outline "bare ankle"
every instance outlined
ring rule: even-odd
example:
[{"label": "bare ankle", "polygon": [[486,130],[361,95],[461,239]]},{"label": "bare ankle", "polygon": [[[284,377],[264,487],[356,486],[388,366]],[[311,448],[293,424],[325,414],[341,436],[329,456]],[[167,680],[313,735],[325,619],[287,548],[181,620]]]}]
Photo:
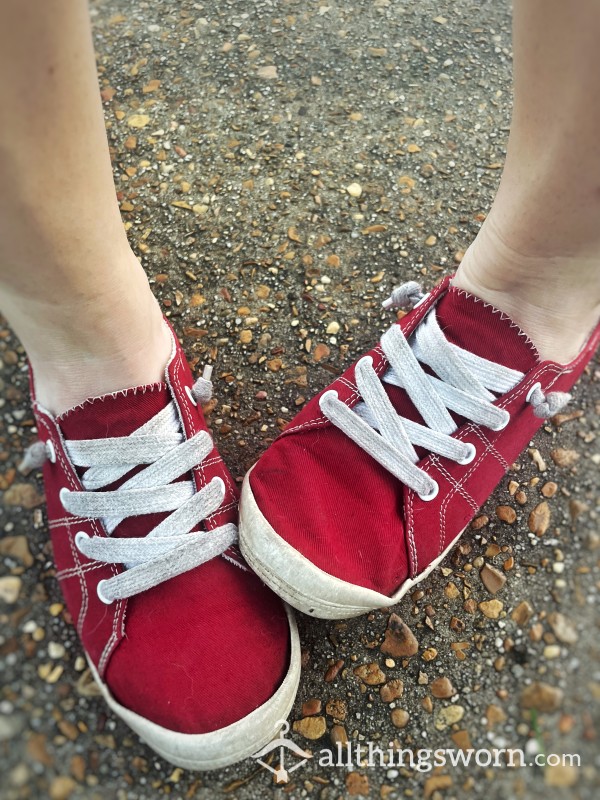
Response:
[{"label": "bare ankle", "polygon": [[575,250],[556,255],[530,253],[521,243],[501,234],[493,220],[488,220],[465,255],[453,283],[499,308],[511,317],[534,342],[542,358],[567,363],[577,355],[600,316],[600,252],[589,250],[584,254]]},{"label": "bare ankle", "polygon": [[65,352],[63,359],[50,362],[38,359],[36,355],[30,357],[34,381],[36,400],[45,408],[55,415],[59,415],[89,398],[133,387],[162,381],[172,348],[172,340],[166,324],[161,319],[161,327],[157,330],[148,325],[147,336],[133,335],[127,340],[115,345],[114,349],[107,348],[100,354],[73,351]]},{"label": "bare ankle", "polygon": [[171,352],[172,340],[157,302],[142,271],[139,280],[136,276],[126,287],[118,286],[112,291],[74,298],[70,296],[62,305],[13,296],[8,304],[10,322],[26,349],[33,372],[37,401],[52,413],[60,414],[90,397],[163,380],[165,367]]}]

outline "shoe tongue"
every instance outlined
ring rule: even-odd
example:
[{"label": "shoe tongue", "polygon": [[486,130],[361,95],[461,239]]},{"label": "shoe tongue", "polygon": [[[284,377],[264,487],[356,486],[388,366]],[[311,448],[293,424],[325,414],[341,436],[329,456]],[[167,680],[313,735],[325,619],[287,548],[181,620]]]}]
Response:
[{"label": "shoe tongue", "polygon": [[454,344],[472,353],[488,360],[525,373],[534,367],[540,360],[537,350],[525,333],[505,314],[493,306],[459,288],[450,286],[447,292],[436,304],[435,311],[438,322],[447,339]]},{"label": "shoe tongue", "polygon": [[171,399],[165,383],[156,383],[91,398],[58,417],[57,421],[66,440],[95,439],[126,436],[143,425],[166,406]]}]

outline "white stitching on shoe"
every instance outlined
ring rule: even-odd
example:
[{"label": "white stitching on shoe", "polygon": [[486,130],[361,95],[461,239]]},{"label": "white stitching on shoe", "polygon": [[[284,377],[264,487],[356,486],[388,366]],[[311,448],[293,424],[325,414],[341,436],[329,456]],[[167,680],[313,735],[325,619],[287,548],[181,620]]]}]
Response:
[{"label": "white stitching on shoe", "polygon": [[448,491],[440,505],[439,517],[440,521],[439,527],[440,535],[438,551],[438,556],[444,549],[444,544],[446,533],[446,510],[457,493],[460,494],[470,507],[475,514],[479,507],[469,492],[465,489],[463,485],[483,462],[487,456],[487,450],[480,452],[477,458],[472,464],[470,469],[459,479],[453,478],[440,462],[436,455],[432,455],[431,460],[438,472],[445,477],[450,486]]},{"label": "white stitching on shoe", "polygon": [[[419,446],[460,463],[466,456],[459,437],[452,437],[457,428],[450,411],[494,431],[502,430],[510,422],[510,416],[501,406],[494,404],[497,395],[503,395],[515,388],[524,377],[523,373],[479,356],[448,341],[437,321],[434,305],[407,338],[399,325],[393,325],[382,337],[380,344],[390,368],[383,374],[374,368],[372,356],[365,356],[356,363],[354,370],[356,388],[363,400],[350,411],[351,396],[341,401],[335,388],[326,391],[319,397],[319,406],[326,417],[375,460],[423,498],[429,498],[436,484],[428,472],[418,467],[418,457],[413,446]],[[544,395],[540,388],[527,394],[527,401],[533,408],[536,416],[543,418],[555,413],[569,401],[571,395],[555,392]],[[386,382],[404,389],[425,424],[418,424],[398,414],[381,383]],[[414,284],[410,283],[393,292],[392,297],[414,294]],[[430,367],[432,374],[426,372],[423,365]],[[342,377],[341,382],[348,386],[348,381]]]},{"label": "white stitching on shoe", "polygon": [[[127,601],[119,600],[116,603],[116,607],[117,613],[114,614],[113,619],[112,631],[100,656],[98,667],[100,674],[103,674],[105,668],[111,653],[118,640],[117,626],[118,614],[121,608],[122,604]],[[124,634],[124,621],[123,619],[121,634],[122,637]]]},{"label": "white stitching on shoe", "polygon": [[[587,357],[589,351],[585,350],[566,368],[560,368],[559,365],[550,364],[540,365],[527,379],[503,396],[498,405],[503,408],[509,405],[521,395],[525,396],[532,386],[540,379],[545,383],[544,377],[549,374],[555,374],[554,378],[548,385],[546,391],[550,389],[559,378],[575,370],[581,361]],[[501,464],[506,471],[510,468],[510,464],[502,457],[493,443],[483,433],[478,426],[471,424],[464,428],[465,435],[473,431],[485,444],[484,454],[491,453]],[[408,490],[408,500],[406,507],[407,537],[409,541],[409,547],[412,553],[416,545],[414,534],[414,517],[413,492]],[[444,531],[441,541],[445,543],[446,517],[446,510],[457,491],[452,490],[444,499],[440,513],[440,529]],[[413,574],[417,574],[418,564],[416,558],[411,561],[413,568]],[[444,548],[443,543],[438,553],[442,552]]]},{"label": "white stitching on shoe", "polygon": [[[460,462],[464,457],[464,448],[460,438],[451,436],[456,430],[450,410],[490,428],[497,427],[507,413],[493,404],[494,393],[503,392],[523,378],[523,374],[466,352],[449,343],[438,325],[433,307],[408,341],[397,324],[391,327],[382,339],[382,347],[391,366],[383,376],[374,370],[371,359],[362,358],[355,367],[357,388],[364,400],[351,411],[334,390],[327,391],[320,397],[319,404],[324,415],[365,451],[405,484],[422,495],[428,494],[433,484],[432,476],[418,467],[413,444]],[[381,380],[404,388],[425,421],[424,426],[398,415],[381,385]],[[426,374],[421,363],[429,364],[439,377]]]},{"label": "white stitching on shoe", "polygon": [[[75,490],[79,489],[80,484],[74,479],[71,470],[71,466],[64,457],[63,452],[65,443],[59,428],[56,424],[54,432],[46,419],[46,412],[36,403],[41,424],[45,427],[49,437],[53,431],[61,447],[55,448],[57,458],[65,474],[70,486]],[[82,577],[83,573],[76,571],[81,569],[82,565],[78,555],[74,558],[76,572],[79,576],[82,599],[81,603],[82,607],[77,624],[77,629],[81,637],[83,630],[89,605],[89,599],[87,585]],[[72,523],[79,521],[74,517],[70,517],[65,523],[69,540],[70,548],[73,548],[71,528]],[[90,520],[88,521],[96,535],[104,535],[96,520]],[[114,565],[110,565],[111,572],[116,576],[117,570]]]},{"label": "white stitching on shoe", "polygon": [[[171,388],[181,420],[182,428],[184,424],[182,416],[181,406],[178,398],[184,391],[179,373],[183,363],[182,353],[179,350],[173,361],[173,381],[178,389],[177,393]],[[206,486],[205,464],[201,463],[194,470],[194,474],[198,476],[200,480],[201,487]],[[233,503],[225,507],[221,507],[207,517],[205,522],[210,522],[214,519],[215,515],[234,507],[238,503]],[[188,405],[183,403],[183,410],[185,413],[190,429],[194,429],[193,420]],[[231,495],[235,498],[235,491],[232,486],[228,475],[224,471],[223,476]],[[215,456],[213,461],[206,464],[216,464],[220,462],[219,456]],[[170,385],[170,376],[167,371],[167,381]]]},{"label": "white stitching on shoe", "polygon": [[67,526],[67,538],[74,563],[75,563],[76,574],[79,580],[82,596],[82,601],[80,610],[76,625],[76,629],[79,635],[82,635],[84,621],[86,616],[89,605],[89,595],[82,570],[82,566],[79,554],[75,548],[70,523]]},{"label": "white stitching on shoe", "polygon": [[481,303],[486,308],[490,309],[493,314],[498,314],[501,321],[509,321],[510,327],[516,329],[519,336],[523,337],[535,356],[537,361],[541,359],[539,353],[533,342],[521,328],[507,315],[499,309],[491,304],[461,288],[451,285],[449,290],[465,297],[476,303]]},{"label": "white stitching on shoe", "polygon": [[[48,528],[50,529],[62,527],[69,523],[73,520],[73,515],[69,515],[64,517],[51,520],[48,521]],[[94,518],[87,517],[89,518],[78,518],[78,524],[92,522]]]},{"label": "white stitching on shoe", "polygon": [[[103,568],[105,565],[100,562],[92,562],[87,564],[83,564],[79,567],[72,567],[56,572],[55,577],[60,580],[64,580],[82,575],[86,575],[90,572]],[[80,527],[76,525],[72,527]]]},{"label": "white stitching on shoe", "polygon": [[[554,375],[549,381],[545,391],[549,391],[560,378],[576,370],[582,361],[589,358],[590,351],[595,348],[600,337],[597,332],[590,340],[574,360],[568,365],[563,366],[552,363],[541,363],[526,379],[504,395],[497,403],[498,407],[505,408],[517,397],[528,389],[540,378],[544,384],[545,378]],[[414,530],[414,492],[407,488],[405,505],[406,513],[406,529],[408,554],[412,569],[412,574],[417,575],[418,563]],[[282,436],[328,425],[330,421],[322,414],[299,424],[285,429]],[[491,453],[507,470],[510,466],[498,451],[492,442],[483,435],[476,425],[471,424],[465,428],[465,432],[473,431],[485,444],[484,454]],[[353,394],[345,401],[350,407],[355,400],[360,399],[355,386],[347,379],[341,376],[338,380],[350,389]],[[412,330],[425,314],[425,310],[415,314],[416,323],[412,326]],[[387,367],[385,360],[378,365],[377,373],[384,372]],[[432,297],[430,308],[434,306],[442,294]],[[381,350],[379,346],[374,350],[381,355]],[[316,411],[320,407],[316,404]],[[412,332],[409,327],[408,334]]]},{"label": "white stitching on shoe", "polygon": [[[130,560],[129,569],[103,582],[105,597],[115,600],[136,594],[203,563],[224,552],[237,538],[237,528],[230,523],[208,532],[190,533],[198,523],[222,505],[225,488],[224,481],[216,476],[197,493],[193,483],[176,480],[203,461],[215,447],[207,432],[201,431],[188,439],[172,403],[145,424],[128,436],[113,439],[81,440],[74,443],[65,442],[66,450],[77,464],[88,468],[82,480],[85,491],[61,490],[61,501],[66,509],[78,515],[86,511],[94,517],[103,517],[109,535],[125,517],[155,511],[171,511],[147,536],[139,538],[115,539],[97,536],[80,538],[74,545],[89,558],[115,564]],[[138,464],[147,466],[126,480],[118,489],[110,491],[96,491],[113,482]],[[149,432],[165,442],[165,453],[156,459],[156,449]],[[110,462],[109,453],[114,453],[114,466]],[[179,443],[173,441],[176,433]],[[148,453],[144,452],[148,441]]]},{"label": "white stitching on shoe", "polygon": [[407,490],[407,515],[409,519],[409,525],[407,528],[407,537],[409,544],[409,550],[411,559],[412,575],[416,575],[418,566],[418,557],[414,533],[414,529],[412,524],[413,514],[413,500],[416,494],[411,490]]},{"label": "white stitching on shoe", "polygon": [[503,457],[491,441],[480,428],[481,427],[471,424],[465,427],[463,434],[466,435],[472,433],[482,441],[484,445],[486,453],[490,453],[501,464],[505,471],[510,470],[510,464]]},{"label": "white stitching on shoe", "polygon": [[148,391],[152,391],[165,385],[161,382],[155,382],[149,384],[133,387],[115,392],[109,392],[105,394],[88,398],[81,403],[70,408],[55,418],[59,423],[65,420],[70,414],[87,406],[104,401],[109,397],[113,399],[119,396],[125,396],[129,395],[133,396],[137,394],[144,394]]}]

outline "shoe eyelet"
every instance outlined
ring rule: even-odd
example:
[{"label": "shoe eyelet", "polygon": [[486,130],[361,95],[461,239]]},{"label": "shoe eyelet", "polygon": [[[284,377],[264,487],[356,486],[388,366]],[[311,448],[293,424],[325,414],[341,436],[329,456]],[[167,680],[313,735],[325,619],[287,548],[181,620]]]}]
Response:
[{"label": "shoe eyelet", "polygon": [[59,492],[59,499],[62,505],[65,510],[68,510],[65,505],[65,494],[70,494],[70,490],[66,487],[62,487]]},{"label": "shoe eyelet", "polygon": [[193,395],[191,388],[187,385],[186,384],[185,389],[186,393],[191,403],[195,406],[199,405]]},{"label": "shoe eyelet", "polygon": [[536,383],[532,385],[527,394],[525,400],[527,403],[530,402],[531,397],[535,391],[539,389],[540,391],[542,390],[541,383],[537,382]]},{"label": "shoe eyelet", "polygon": [[462,459],[455,462],[461,465],[466,465],[471,463],[475,459],[477,452],[475,446],[471,443],[466,443],[469,449],[469,453]]},{"label": "shoe eyelet", "polygon": [[114,601],[110,599],[103,594],[102,587],[103,584],[107,583],[107,581],[103,579],[98,583],[96,591],[98,597],[104,604],[109,605]]},{"label": "shoe eyelet", "polygon": [[432,490],[427,494],[424,495],[419,493],[418,494],[421,500],[428,502],[433,500],[438,495],[439,491],[439,484],[434,481]]},{"label": "shoe eyelet", "polygon": [[510,413],[506,412],[506,416],[504,422],[503,422],[496,426],[489,428],[495,432],[501,431],[505,429],[508,425],[510,423],[511,419]]},{"label": "shoe eyelet", "polygon": [[57,459],[56,452],[53,442],[49,439],[45,442],[45,447],[48,460],[50,463],[55,464]]}]

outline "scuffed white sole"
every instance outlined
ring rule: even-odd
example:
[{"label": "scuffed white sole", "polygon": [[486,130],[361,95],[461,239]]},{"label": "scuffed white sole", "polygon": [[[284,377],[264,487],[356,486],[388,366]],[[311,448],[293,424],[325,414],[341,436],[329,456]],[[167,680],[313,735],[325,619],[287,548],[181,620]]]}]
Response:
[{"label": "scuffed white sole", "polygon": [[392,596],[387,596],[361,586],[346,582],[320,569],[277,534],[260,510],[253,495],[249,480],[250,471],[244,479],[240,503],[239,540],[241,552],[250,566],[265,583],[286,602],[307,615],[325,619],[346,619],[398,603],[402,597],[439,565],[460,537],[462,531],[427,568],[414,578],[406,580]]},{"label": "scuffed white sole", "polygon": [[300,646],[296,623],[291,609],[286,607],[290,629],[291,646],[290,665],[285,678],[273,696],[264,704],[240,720],[214,732],[195,734],[185,734],[164,728],[121,705],[117,702],[99,676],[93,664],[88,660],[92,674],[99,687],[108,706],[159,755],[172,764],[186,769],[202,771],[220,769],[247,758],[259,750],[276,736],[280,727],[279,723],[287,718],[295,699],[300,677]]}]

